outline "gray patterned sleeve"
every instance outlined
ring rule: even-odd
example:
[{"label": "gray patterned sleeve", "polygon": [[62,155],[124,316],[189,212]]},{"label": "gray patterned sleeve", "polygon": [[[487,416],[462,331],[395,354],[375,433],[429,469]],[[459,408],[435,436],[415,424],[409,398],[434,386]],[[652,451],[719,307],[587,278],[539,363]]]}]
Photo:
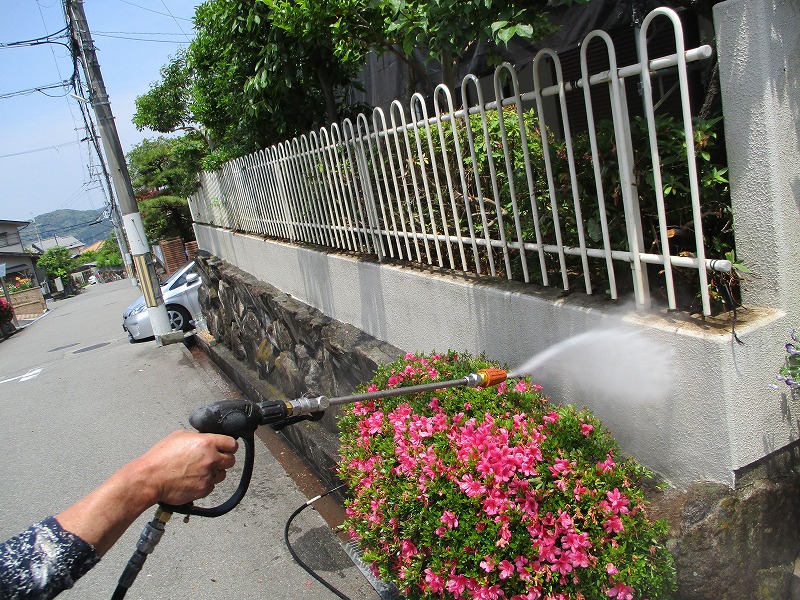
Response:
[{"label": "gray patterned sleeve", "polygon": [[54,597],[64,590],[72,587],[75,581],[91,569],[100,559],[94,548],[79,537],[63,529],[54,517],[48,517],[0,545],[0,600],[19,600],[26,599],[46,600]]}]

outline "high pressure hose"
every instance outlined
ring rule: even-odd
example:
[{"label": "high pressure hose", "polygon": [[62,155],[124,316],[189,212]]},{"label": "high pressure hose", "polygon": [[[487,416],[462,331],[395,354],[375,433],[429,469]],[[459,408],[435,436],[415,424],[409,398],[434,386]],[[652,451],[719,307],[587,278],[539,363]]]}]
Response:
[{"label": "high pressure hose", "polygon": [[337,589],[324,579],[303,561],[297,554],[291,545],[289,538],[289,530],[292,522],[301,512],[318,500],[345,486],[341,485],[328,491],[309,500],[295,510],[291,515],[287,521],[284,528],[284,541],[292,557],[296,563],[325,587],[339,598],[343,600],[350,600],[350,598]]},{"label": "high pressure hose", "polygon": [[123,600],[128,590],[133,584],[148,556],[159,542],[164,532],[165,526],[172,514],[158,507],[152,521],[147,524],[143,530],[137,543],[136,550],[126,566],[119,579],[118,584],[110,600]]}]

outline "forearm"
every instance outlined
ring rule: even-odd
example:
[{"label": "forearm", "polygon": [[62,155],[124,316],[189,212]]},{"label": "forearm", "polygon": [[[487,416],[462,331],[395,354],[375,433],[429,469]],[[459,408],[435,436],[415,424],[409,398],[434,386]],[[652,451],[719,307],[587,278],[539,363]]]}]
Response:
[{"label": "forearm", "polygon": [[145,454],[123,467],[91,493],[56,517],[62,526],[94,546],[100,555],[105,554],[131,524],[145,511],[156,503],[183,504],[205,496],[210,493],[214,486],[225,478],[225,470],[234,465],[237,442],[230,437],[212,434],[200,434],[181,431],[172,434],[157,444]]},{"label": "forearm", "polygon": [[100,556],[104,555],[139,516],[158,501],[158,492],[154,487],[140,459],[136,459],[118,471],[91,493],[64,511],[58,514],[56,518],[63,528],[73,533],[94,547]]}]

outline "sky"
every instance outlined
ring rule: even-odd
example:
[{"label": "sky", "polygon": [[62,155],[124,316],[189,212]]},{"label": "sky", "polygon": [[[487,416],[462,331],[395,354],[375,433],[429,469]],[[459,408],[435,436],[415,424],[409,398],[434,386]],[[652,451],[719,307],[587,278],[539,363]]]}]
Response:
[{"label": "sky", "polygon": [[[105,208],[106,194],[97,175],[99,162],[88,142],[81,142],[86,136],[77,100],[68,95],[73,90],[59,87],[30,93],[12,94],[50,85],[69,79],[72,73],[72,60],[66,47],[56,44],[9,48],[3,46],[15,42],[34,39],[57,32],[66,26],[62,0],[0,0],[0,219],[29,221],[35,216],[59,209],[90,210]],[[187,46],[193,36],[192,17],[201,0],[84,0],[84,7],[123,150],[127,152],[144,139],[161,135],[148,130],[139,132],[132,123],[136,97],[146,93],[160,78],[160,70],[179,49]],[[81,70],[81,81],[86,81]]]}]

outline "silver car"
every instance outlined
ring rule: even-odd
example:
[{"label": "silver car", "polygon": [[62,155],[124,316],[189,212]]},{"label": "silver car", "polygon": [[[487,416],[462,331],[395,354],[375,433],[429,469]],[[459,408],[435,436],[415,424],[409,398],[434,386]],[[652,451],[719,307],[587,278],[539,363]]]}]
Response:
[{"label": "silver car", "polygon": [[[160,287],[172,329],[185,331],[194,327],[193,322],[202,314],[198,300],[198,289],[202,283],[197,272],[195,262],[191,261],[172,274]],[[123,312],[123,328],[129,335],[130,341],[140,341],[154,336],[153,330],[144,297],[140,296]]]}]

